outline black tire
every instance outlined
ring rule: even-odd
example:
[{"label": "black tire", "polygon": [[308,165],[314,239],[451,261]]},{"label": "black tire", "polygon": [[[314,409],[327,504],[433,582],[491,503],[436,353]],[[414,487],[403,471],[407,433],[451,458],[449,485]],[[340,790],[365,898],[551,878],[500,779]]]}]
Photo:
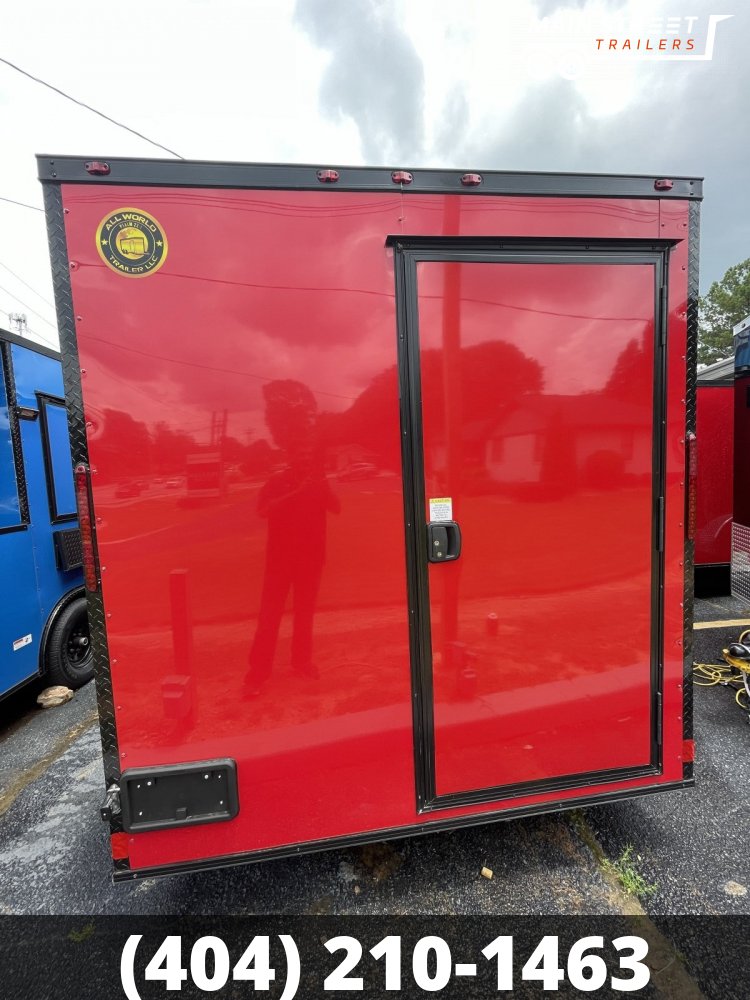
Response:
[{"label": "black tire", "polygon": [[56,619],[48,635],[45,652],[46,675],[51,685],[63,685],[76,690],[93,678],[93,659],[85,598],[77,597],[65,606]]}]

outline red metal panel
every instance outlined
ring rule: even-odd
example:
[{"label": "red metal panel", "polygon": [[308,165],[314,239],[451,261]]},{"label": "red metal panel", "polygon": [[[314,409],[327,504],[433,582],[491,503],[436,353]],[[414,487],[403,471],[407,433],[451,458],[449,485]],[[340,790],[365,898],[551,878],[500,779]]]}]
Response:
[{"label": "red metal panel", "polygon": [[659,202],[630,200],[520,197],[425,195],[404,193],[399,216],[399,228],[393,231],[418,236],[444,235],[500,237],[533,237],[652,238],[662,235],[658,228]]},{"label": "red metal panel", "polygon": [[[140,868],[413,825],[422,821],[415,806],[398,399],[393,264],[384,238],[399,234],[653,237],[659,233],[657,203],[598,199],[537,199],[353,193],[64,186],[63,192],[102,573],[116,722],[123,769],[228,756],[237,760],[241,812],[233,822],[128,836],[130,864]],[[123,205],[154,214],[169,241],[168,255],[158,272],[134,279],[112,271],[101,258],[93,240],[100,221]],[[670,367],[670,433],[681,434],[684,363]],[[453,810],[451,817],[574,797],[572,790]],[[670,730],[673,750],[662,780],[676,780],[682,736]],[[680,614],[676,555],[670,565],[672,619]],[[674,276],[674,309],[684,308],[684,277]],[[684,353],[684,327],[674,315],[674,345]],[[612,790],[654,784],[645,779],[606,786]],[[623,545],[601,560],[619,560]],[[541,619],[542,639],[554,642]]]},{"label": "red metal panel", "polygon": [[750,376],[743,371],[735,379],[733,394],[733,440],[734,450],[733,473],[733,520],[739,525],[750,526],[750,462],[746,460],[750,453]]},{"label": "red metal panel", "polygon": [[[233,823],[134,836],[130,854],[134,866],[264,847],[404,822],[413,812],[411,705],[403,551],[404,538],[392,267],[381,236],[395,227],[399,198],[158,190],[95,191],[74,188],[65,192],[79,341],[95,500],[116,714],[123,768],[228,756],[237,759],[241,812]],[[169,241],[168,258],[157,275],[127,278],[105,266],[93,238],[101,219],[123,204],[153,213]]]},{"label": "red metal panel", "polygon": [[696,508],[695,566],[705,564],[728,564],[730,560],[733,493],[734,386],[718,386],[704,385],[697,388],[697,448],[698,470]]},{"label": "red metal panel", "polygon": [[[430,566],[437,791],[441,794],[593,771],[649,765],[650,758],[653,391],[655,274],[651,264],[433,263],[418,264],[426,497],[450,497],[464,539],[461,560]],[[486,627],[496,617],[498,630]]]}]

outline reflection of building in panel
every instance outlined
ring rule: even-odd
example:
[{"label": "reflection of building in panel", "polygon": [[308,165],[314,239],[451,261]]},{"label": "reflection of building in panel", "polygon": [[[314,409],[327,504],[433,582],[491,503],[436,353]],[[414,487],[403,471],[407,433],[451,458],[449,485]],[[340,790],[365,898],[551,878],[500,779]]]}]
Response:
[{"label": "reflection of building in panel", "polygon": [[608,401],[605,420],[601,420],[602,406],[596,394],[580,396],[533,395],[525,397],[491,431],[486,451],[486,466],[489,477],[499,483],[526,484],[542,482],[551,461],[564,457],[570,475],[579,485],[606,488],[622,484],[629,479],[641,478],[650,471],[653,430],[651,424],[643,424],[641,408],[624,403]]},{"label": "reflection of building in panel", "polygon": [[187,455],[186,460],[186,491],[189,498],[209,498],[221,496],[225,486],[224,474],[221,451],[208,451]]}]

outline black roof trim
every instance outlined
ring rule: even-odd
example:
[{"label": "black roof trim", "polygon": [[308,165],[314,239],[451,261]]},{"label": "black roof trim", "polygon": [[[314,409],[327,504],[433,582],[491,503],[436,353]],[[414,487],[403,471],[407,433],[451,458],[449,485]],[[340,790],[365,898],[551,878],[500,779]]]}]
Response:
[{"label": "black roof trim", "polygon": [[[667,174],[633,175],[480,171],[482,182],[476,186],[463,186],[460,180],[466,171],[455,169],[409,169],[413,179],[409,185],[393,183],[392,170],[405,168],[229,162],[41,155],[37,156],[39,179],[46,183],[69,183],[226,188],[345,191],[406,191],[410,193],[443,193],[537,196],[637,198],[701,200],[703,178],[678,176]],[[109,174],[92,175],[87,172],[85,164],[91,161],[102,161],[109,165]],[[335,183],[321,183],[317,175],[318,170],[334,170],[340,177]],[[672,183],[670,190],[656,190],[655,183],[658,178],[668,178]]]},{"label": "black roof trim", "polygon": [[4,341],[33,351],[56,360],[61,360],[61,354],[54,350],[29,339],[15,334],[0,328],[0,341]]}]

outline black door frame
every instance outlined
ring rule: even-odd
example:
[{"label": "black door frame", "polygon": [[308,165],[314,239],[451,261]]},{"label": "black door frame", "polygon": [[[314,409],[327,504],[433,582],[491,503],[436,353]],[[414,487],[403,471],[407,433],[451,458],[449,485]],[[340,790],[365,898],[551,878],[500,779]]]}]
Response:
[{"label": "black door frame", "polygon": [[[662,773],[662,713],[666,402],[667,300],[669,250],[675,243],[667,240],[535,239],[452,237],[390,237],[386,244],[394,249],[406,554],[412,690],[414,758],[417,809],[419,813],[487,803],[536,794],[626,781]],[[651,749],[649,762],[641,766],[588,772],[438,795],[436,787],[434,713],[430,609],[426,535],[417,272],[418,262],[442,262],[652,265],[654,269],[654,322],[652,495],[651,654]]]}]

